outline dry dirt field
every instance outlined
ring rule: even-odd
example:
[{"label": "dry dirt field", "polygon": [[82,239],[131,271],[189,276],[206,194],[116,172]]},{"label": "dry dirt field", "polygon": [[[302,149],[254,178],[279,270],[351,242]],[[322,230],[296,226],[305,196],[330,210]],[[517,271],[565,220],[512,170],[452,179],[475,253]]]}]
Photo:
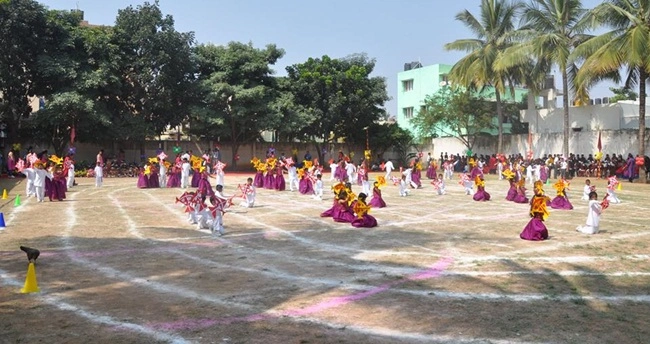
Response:
[{"label": "dry dirt field", "polygon": [[[393,184],[382,189],[389,207],[370,211],[379,220],[378,228],[358,229],[318,216],[332,204],[330,193],[322,202],[290,191],[258,190],[256,206],[250,209],[234,207],[225,217],[226,236],[216,238],[188,223],[182,207],[173,200],[183,192],[179,189],[136,189],[136,179],[107,179],[102,188],[95,188],[93,179],[80,178],[64,202],[40,202],[24,198],[24,180],[1,179],[0,187],[9,191],[9,198],[0,202],[7,228],[0,232],[0,343],[510,343],[648,343],[650,336],[650,185],[624,183],[619,195],[623,203],[606,209],[601,219],[601,234],[590,236],[575,232],[575,227],[586,221],[586,202],[580,200],[584,178],[573,179],[570,194],[575,210],[553,212],[546,223],[552,238],[541,243],[519,240],[519,233],[528,221],[528,206],[505,201],[507,183],[489,176],[485,187],[494,200],[480,203],[463,194],[456,180],[448,184],[448,195],[437,196],[427,180],[423,189],[413,191],[410,197],[400,198]],[[27,258],[18,245],[37,247],[42,253],[35,266],[41,293],[20,294],[27,270]],[[243,183],[249,174],[226,174],[226,195],[235,193],[237,183]],[[594,182],[602,199],[606,181],[598,180]],[[23,196],[21,206],[13,207],[16,194]],[[545,190],[554,197],[554,191],[549,184]]]}]

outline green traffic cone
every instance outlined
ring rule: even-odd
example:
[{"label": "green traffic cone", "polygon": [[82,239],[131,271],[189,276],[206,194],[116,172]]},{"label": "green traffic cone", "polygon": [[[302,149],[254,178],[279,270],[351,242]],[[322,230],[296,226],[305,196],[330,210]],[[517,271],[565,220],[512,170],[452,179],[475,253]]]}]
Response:
[{"label": "green traffic cone", "polygon": [[18,194],[15,199],[14,206],[16,207],[21,205],[20,196],[20,194]]}]

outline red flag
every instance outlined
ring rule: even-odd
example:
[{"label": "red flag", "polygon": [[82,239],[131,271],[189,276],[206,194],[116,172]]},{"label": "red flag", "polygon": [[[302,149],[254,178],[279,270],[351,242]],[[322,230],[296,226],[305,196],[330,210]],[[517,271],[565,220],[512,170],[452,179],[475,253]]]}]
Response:
[{"label": "red flag", "polygon": [[603,151],[602,150],[602,149],[601,132],[599,131],[598,141],[597,146],[599,152]]}]

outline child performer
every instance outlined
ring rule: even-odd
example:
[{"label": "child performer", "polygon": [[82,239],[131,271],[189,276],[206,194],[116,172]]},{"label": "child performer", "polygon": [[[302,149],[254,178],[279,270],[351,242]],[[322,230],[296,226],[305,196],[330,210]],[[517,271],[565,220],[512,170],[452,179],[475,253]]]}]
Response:
[{"label": "child performer", "polygon": [[332,217],[335,222],[345,222],[352,223],[356,218],[353,212],[350,207],[349,202],[349,194],[345,190],[341,190],[338,194],[337,201],[334,208],[332,213]]},{"label": "child performer", "polygon": [[223,236],[225,232],[223,224],[223,216],[225,211],[231,204],[231,200],[227,198],[223,195],[223,186],[219,184],[216,187],[215,197],[216,203],[214,206],[209,208],[212,214],[213,219],[211,230],[214,236],[217,232],[219,236]]},{"label": "child performer", "polygon": [[490,194],[485,191],[485,182],[482,174],[476,176],[475,181],[476,187],[477,185],[477,190],[475,194],[473,195],[473,199],[476,201],[489,201],[491,196],[490,195]]},{"label": "child performer", "polygon": [[104,165],[103,148],[102,151],[101,149],[96,157],[96,164],[94,169],[95,177],[95,186],[100,188],[103,184],[103,169]]},{"label": "child performer", "polygon": [[314,184],[314,199],[318,200],[322,200],[323,193],[323,189],[322,174],[317,174],[316,177],[317,178],[315,183]]},{"label": "child performer", "polygon": [[607,193],[608,197],[607,198],[608,202],[613,204],[617,204],[621,203],[620,199],[617,196],[615,192],[616,188],[619,184],[619,182],[614,174],[610,178],[608,178]]},{"label": "child performer", "polygon": [[572,204],[569,201],[566,192],[567,187],[568,189],[569,182],[561,178],[553,185],[557,192],[557,196],[552,200],[550,206],[554,209],[572,210],[573,208]]},{"label": "child performer", "polygon": [[370,194],[370,187],[368,171],[365,167],[363,171],[359,170],[359,177],[361,180],[362,192],[366,194],[366,195]]},{"label": "child performer", "polygon": [[244,197],[244,201],[240,203],[240,206],[247,208],[252,208],[254,205],[256,193],[255,187],[253,184],[253,178],[248,177],[250,178],[247,178],[247,183],[241,188],[242,194],[243,199]]},{"label": "child performer", "polygon": [[516,194],[513,200],[516,203],[528,203],[529,200],[526,196],[526,194],[525,179],[521,178],[516,184]]},{"label": "child performer", "polygon": [[592,191],[589,195],[588,216],[587,215],[586,225],[582,226],[579,226],[575,229],[579,232],[587,234],[594,234],[598,233],[599,229],[599,221],[603,208],[600,203],[597,199],[598,197],[596,192]]},{"label": "child performer", "polygon": [[405,197],[409,195],[408,185],[407,180],[407,176],[403,174],[401,180],[399,184],[399,194],[401,197]]},{"label": "child performer", "polygon": [[299,192],[304,195],[313,195],[314,193],[313,185],[310,177],[309,176],[309,172],[307,168],[302,168],[301,171],[300,179],[299,184]]},{"label": "child performer", "polygon": [[287,165],[288,174],[289,178],[289,187],[290,191],[299,190],[299,186],[298,175],[297,169],[294,163],[291,163]]},{"label": "child performer", "polygon": [[446,194],[445,188],[445,184],[443,176],[443,174],[439,174],[437,179],[432,180],[432,184],[436,190],[436,191],[438,195],[442,195]]},{"label": "child performer", "polygon": [[431,180],[435,180],[436,178],[436,166],[435,161],[436,160],[433,159],[429,160],[426,175],[426,177]]},{"label": "child performer", "polygon": [[158,158],[159,160],[159,185],[162,189],[163,188],[167,186],[167,174],[168,170],[166,165],[166,161],[167,160]]},{"label": "child performer", "polygon": [[418,189],[422,188],[421,177],[422,166],[421,163],[417,157],[414,161],[412,166],[410,175],[411,183],[413,187]]},{"label": "child performer", "polygon": [[507,168],[506,170],[502,172],[502,174],[508,181],[510,185],[509,189],[507,193],[506,200],[510,201],[514,201],[515,198],[517,194],[517,184],[515,180],[516,174]]},{"label": "child performer", "polygon": [[75,170],[74,161],[70,158],[68,156],[67,161],[67,168],[66,185],[68,189],[72,188],[74,186],[75,174]]},{"label": "child performer", "polygon": [[590,199],[590,193],[593,191],[590,184],[590,179],[586,179],[585,181],[585,185],[583,188],[583,193],[582,200],[586,200],[589,201]]},{"label": "child performer", "polygon": [[51,180],[53,179],[53,175],[44,169],[44,164],[41,162],[37,162],[33,165],[35,166],[34,173],[34,179],[33,183],[37,200],[39,202],[43,202],[45,194],[45,177]]},{"label": "child performer", "polygon": [[284,169],[284,161],[281,160],[276,163],[276,172],[274,188],[278,191],[285,191],[286,187],[286,184],[283,173]]},{"label": "child performer", "polygon": [[459,184],[463,186],[465,190],[465,194],[468,195],[473,195],[474,194],[473,185],[472,181],[466,173],[463,173],[459,175],[460,179]]},{"label": "child performer", "polygon": [[190,173],[191,166],[187,158],[184,158],[181,167],[181,188],[188,188],[190,185],[189,177]]},{"label": "child performer", "polygon": [[207,199],[213,200],[211,199],[213,199],[215,195],[210,183],[208,174],[204,170],[201,174],[197,189],[197,193],[200,195],[202,203],[203,202]]},{"label": "child performer", "polygon": [[375,208],[381,208],[386,207],[386,204],[382,197],[380,187],[380,183],[376,180],[373,184],[373,196],[369,203],[369,205]]},{"label": "child performer", "polygon": [[546,205],[548,198],[543,192],[541,180],[534,183],[535,193],[531,200],[531,205],[529,214],[531,219],[520,234],[520,238],[526,240],[538,241],[548,239],[548,231],[544,223],[549,214]]},{"label": "child performer", "polygon": [[36,190],[34,185],[35,175],[35,170],[32,164],[28,162],[26,163],[30,165],[30,167],[25,168],[20,171],[22,173],[26,176],[26,193],[27,197],[34,196],[36,196]]},{"label": "child performer", "polygon": [[[160,182],[159,173],[156,164],[150,162],[149,167],[149,172],[150,170],[148,181],[148,187],[151,188],[160,188]],[[198,184],[197,182],[197,186],[198,188]]]},{"label": "child performer", "polygon": [[351,223],[353,227],[358,228],[362,227],[366,228],[377,227],[377,220],[372,216],[368,214],[370,207],[366,204],[366,200],[367,196],[365,193],[360,193],[353,209],[357,216]]}]

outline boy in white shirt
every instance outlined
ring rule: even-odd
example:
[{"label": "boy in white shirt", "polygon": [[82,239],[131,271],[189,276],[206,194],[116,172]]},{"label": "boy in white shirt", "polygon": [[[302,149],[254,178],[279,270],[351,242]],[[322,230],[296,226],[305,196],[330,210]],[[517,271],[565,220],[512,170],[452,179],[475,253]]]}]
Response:
[{"label": "boy in white shirt", "polygon": [[329,166],[330,168],[331,173],[330,174],[330,181],[334,181],[336,176],[336,170],[338,166],[337,162],[336,164],[332,159],[332,161]]},{"label": "boy in white shirt", "polygon": [[35,169],[30,167],[31,168],[25,168],[20,172],[23,173],[26,177],[26,193],[27,197],[29,197],[33,195],[36,196],[36,191],[34,187]]},{"label": "boy in white shirt", "polygon": [[189,187],[189,177],[191,166],[188,160],[183,158],[183,162],[181,166],[181,188],[185,188]]},{"label": "boy in white shirt", "polygon": [[402,197],[408,196],[409,195],[409,191],[407,188],[407,184],[408,186],[406,179],[406,175],[402,175],[402,178],[399,185],[399,195]]},{"label": "boy in white shirt", "polygon": [[316,175],[317,180],[314,184],[314,199],[318,200],[322,200],[323,193],[323,189],[322,174],[320,174],[320,173]]},{"label": "boy in white shirt", "polygon": [[386,172],[385,176],[385,180],[390,180],[390,175],[392,171],[393,169],[394,171],[394,166],[392,162],[389,160],[385,162],[384,167]]},{"label": "boy in white shirt", "polygon": [[290,191],[299,190],[299,183],[297,174],[297,170],[296,165],[292,164],[287,167],[287,168],[289,179],[289,187]]},{"label": "boy in white shirt", "polygon": [[167,172],[167,168],[165,164],[165,160],[159,158],[159,184],[161,188],[165,188],[167,184],[167,178],[166,174]]},{"label": "boy in white shirt", "polygon": [[586,179],[585,181],[585,185],[583,189],[583,193],[582,200],[589,200],[590,194],[592,192],[590,184],[590,179]]},{"label": "boy in white shirt", "polygon": [[70,160],[68,165],[68,169],[66,179],[66,185],[68,189],[72,188],[74,186],[75,170],[74,162],[71,160]]},{"label": "boy in white shirt", "polygon": [[240,206],[248,208],[252,208],[254,205],[256,193],[255,188],[253,184],[253,179],[249,177],[248,179],[247,177],[247,182],[242,189],[242,190],[244,201],[240,203]]},{"label": "boy in white shirt", "polygon": [[36,193],[37,201],[39,202],[43,202],[44,196],[45,178],[53,179],[53,175],[44,169],[44,164],[39,162],[35,164],[34,175],[34,188]]},{"label": "boy in white shirt", "polygon": [[602,208],[601,204],[597,199],[598,197],[596,192],[592,191],[589,195],[588,216],[586,221],[586,225],[577,227],[576,230],[582,233],[589,234],[595,234],[599,232],[599,222],[600,216],[602,212]]}]

